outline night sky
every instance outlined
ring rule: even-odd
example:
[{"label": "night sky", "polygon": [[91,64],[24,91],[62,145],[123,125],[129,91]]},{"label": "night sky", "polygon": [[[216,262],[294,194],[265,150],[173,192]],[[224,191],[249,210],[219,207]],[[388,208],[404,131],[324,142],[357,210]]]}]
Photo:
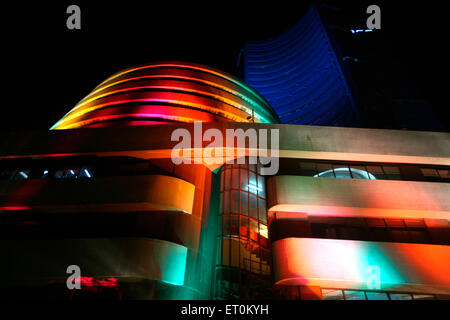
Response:
[{"label": "night sky", "polygon": [[[236,63],[239,52],[246,41],[267,39],[286,31],[300,19],[312,1],[253,1],[214,1],[204,2],[184,1],[180,3],[172,1],[134,1],[110,2],[73,0],[51,3],[39,1],[2,4],[1,30],[2,34],[2,97],[0,130],[46,130],[58,120],[97,85],[115,72],[134,65],[161,60],[183,60],[209,65],[236,75]],[[382,14],[382,31],[387,37],[382,49],[390,52],[391,57],[405,64],[415,78],[424,94],[440,117],[444,118],[448,102],[446,95],[449,90],[446,70],[448,57],[448,33],[443,2],[372,1],[368,2],[344,1],[318,1],[345,8],[349,27],[359,24],[364,25],[368,16],[364,9],[370,4],[380,5]],[[66,25],[66,7],[75,3],[81,7],[81,30],[67,30]]]}]

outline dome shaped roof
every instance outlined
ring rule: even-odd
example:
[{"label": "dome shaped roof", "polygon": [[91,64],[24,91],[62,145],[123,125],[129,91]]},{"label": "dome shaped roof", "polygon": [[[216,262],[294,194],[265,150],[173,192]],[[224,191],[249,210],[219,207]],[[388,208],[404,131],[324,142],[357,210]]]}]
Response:
[{"label": "dome shaped roof", "polygon": [[174,62],[157,62],[126,69],[111,76],[99,85],[50,129],[66,129],[84,127],[146,125],[179,122],[192,122],[196,121],[211,122],[220,121],[249,122],[254,111],[254,122],[269,123],[279,123],[278,117],[269,104],[262,96],[239,79],[219,70],[194,63]]}]

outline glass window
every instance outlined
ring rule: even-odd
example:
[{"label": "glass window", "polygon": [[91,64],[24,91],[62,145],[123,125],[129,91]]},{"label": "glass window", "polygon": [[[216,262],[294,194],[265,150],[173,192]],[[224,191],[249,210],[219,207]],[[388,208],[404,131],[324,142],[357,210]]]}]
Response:
[{"label": "glass window", "polygon": [[386,223],[388,227],[393,228],[405,228],[404,220],[402,219],[386,219]]},{"label": "glass window", "polygon": [[239,216],[237,215],[231,215],[230,218],[230,234],[233,235],[238,235],[239,233],[238,226],[239,228]]},{"label": "glass window", "polygon": [[332,170],[332,165],[328,163],[318,163],[316,164],[317,170],[320,173],[326,171]]},{"label": "glass window", "polygon": [[259,257],[261,256],[260,249],[258,246],[252,246],[251,251],[252,270],[252,272],[259,273],[260,273],[261,263],[260,264],[260,259]]},{"label": "glass window", "polygon": [[21,170],[16,170],[16,171],[13,177],[13,180],[24,180],[28,179],[31,171],[30,169],[23,169]]},{"label": "glass window", "polygon": [[[259,239],[260,243],[261,246],[265,248],[268,248],[269,247],[269,243],[268,238],[265,237],[260,235]],[[267,227],[266,225],[265,227]]]},{"label": "glass window", "polygon": [[326,238],[333,239],[338,239],[337,234],[335,226],[328,226],[326,230]]},{"label": "glass window", "polygon": [[223,235],[230,235],[230,217],[229,215],[226,215],[222,216],[222,218],[223,223],[222,224],[223,230],[222,228]]},{"label": "glass window", "polygon": [[405,219],[404,221],[407,227],[410,228],[426,228],[426,226],[423,219]]},{"label": "glass window", "polygon": [[244,237],[249,238],[249,222],[247,217],[242,217],[241,215],[240,220],[240,227],[239,225],[240,231],[240,236]]},{"label": "glass window", "polygon": [[412,300],[412,295],[407,293],[389,293],[390,299],[393,300]]},{"label": "glass window", "polygon": [[306,176],[313,176],[316,174],[317,174],[316,168],[316,164],[312,162],[300,162],[300,171],[301,175]]},{"label": "glass window", "polygon": [[221,260],[222,246],[222,241],[218,239],[217,242],[217,249],[216,264],[219,265],[221,264]]},{"label": "glass window", "polygon": [[79,174],[79,169],[70,169],[66,170],[63,176],[63,178],[77,178],[78,172]]},{"label": "glass window", "polygon": [[334,168],[334,174],[336,178],[351,178],[351,177],[350,173],[349,168],[345,167]]},{"label": "glass window", "polygon": [[388,230],[384,228],[371,228],[370,231],[370,236],[371,240],[378,241],[387,241],[385,240],[389,238]]},{"label": "glass window", "polygon": [[385,179],[385,177],[381,166],[367,166],[367,171],[373,175],[377,179]]},{"label": "glass window", "polygon": [[220,214],[223,214],[223,194],[220,194],[219,201],[219,210]]},{"label": "glass window", "polygon": [[270,265],[271,257],[270,251],[269,250],[261,249],[261,259],[262,263],[266,265]]},{"label": "glass window", "polygon": [[249,246],[249,242],[247,241],[242,241],[240,247],[240,267],[246,270],[251,271],[251,254],[249,250],[248,251]]},{"label": "glass window", "polygon": [[48,169],[44,169],[43,171],[42,178],[49,178],[49,170]]},{"label": "glass window", "polygon": [[231,208],[231,213],[234,213],[238,214],[239,212],[239,191],[235,190],[232,190]]},{"label": "glass window", "polygon": [[322,294],[323,300],[344,300],[343,291],[339,289],[322,289]]},{"label": "glass window", "polygon": [[251,194],[249,194],[249,198],[250,210],[249,209],[250,217],[251,217],[257,220],[258,219],[257,202],[257,197]]},{"label": "glass window", "polygon": [[247,170],[243,169],[240,169],[240,173],[241,177],[240,176],[241,182],[240,189],[246,191],[248,191],[248,177]]},{"label": "glass window", "polygon": [[222,235],[223,225],[222,227],[223,221],[223,217],[224,216],[220,215],[218,217],[217,223],[218,221],[217,226],[217,233],[218,235]]},{"label": "glass window", "polygon": [[436,169],[426,168],[420,168],[421,172],[422,172],[423,176],[428,177],[439,177],[438,171]]},{"label": "glass window", "polygon": [[344,291],[345,295],[345,299],[348,300],[366,300],[366,298],[364,292],[365,291],[356,291],[346,290]]},{"label": "glass window", "polygon": [[248,210],[249,212],[248,205],[248,193],[244,192],[240,192],[240,214],[243,215],[248,216]]},{"label": "glass window", "polygon": [[234,267],[239,267],[239,251],[240,243],[238,240],[234,239],[230,239],[231,241],[231,257],[230,265]]},{"label": "glass window", "polygon": [[313,176],[315,177],[334,178],[335,178],[335,175],[332,169],[332,165],[330,164],[317,163],[317,169],[319,173]]},{"label": "glass window", "polygon": [[259,221],[265,224],[267,224],[267,217],[266,204],[266,200],[262,199],[258,199],[259,217]]},{"label": "glass window", "polygon": [[366,221],[367,221],[367,225],[371,228],[384,228],[386,227],[384,219],[378,218],[367,218]]},{"label": "glass window", "polygon": [[258,176],[258,196],[264,198],[266,198],[265,188],[264,177],[262,176]]},{"label": "glass window", "polygon": [[363,236],[361,233],[361,229],[356,227],[348,226],[340,226],[338,229],[338,234],[340,239],[353,240],[359,240]]},{"label": "glass window", "polygon": [[389,300],[388,296],[386,292],[375,292],[367,291],[366,293],[368,301],[369,300]]},{"label": "glass window", "polygon": [[386,177],[386,179],[399,180],[401,180],[401,177],[400,172],[398,167],[392,166],[383,166],[383,169],[385,173]]},{"label": "glass window", "polygon": [[65,170],[57,170],[55,173],[55,178],[63,178]]},{"label": "glass window", "polygon": [[223,198],[223,212],[225,213],[229,213],[230,211],[230,191],[224,191]]},{"label": "glass window", "polygon": [[232,189],[239,189],[239,169],[235,168],[233,168],[232,171]]},{"label": "glass window", "polygon": [[92,170],[86,167],[82,167],[78,175],[78,178],[92,178],[93,176]]},{"label": "glass window", "polygon": [[253,241],[257,242],[258,240],[258,234],[259,232],[258,227],[258,223],[255,221],[251,219],[249,220],[250,224],[250,237]]},{"label": "glass window", "polygon": [[257,194],[258,190],[257,179],[256,174],[252,172],[250,172],[249,177],[248,188],[249,192],[254,193],[252,194]]},{"label": "glass window", "polygon": [[[352,177],[355,179],[370,179],[369,174],[366,170],[364,166],[354,166],[352,165],[350,169],[351,171]],[[373,175],[372,179],[376,179]]]},{"label": "glass window", "polygon": [[440,177],[441,178],[446,179],[450,179],[450,170],[446,170],[441,169],[437,170]]},{"label": "glass window", "polygon": [[409,230],[409,232],[410,238],[412,242],[421,243],[425,244],[430,242],[428,235],[425,229],[421,230]]},{"label": "glass window", "polygon": [[424,294],[413,294],[413,299],[416,300],[435,300],[435,296],[434,295]]},{"label": "glass window", "polygon": [[230,239],[222,239],[222,264],[225,265],[229,265],[230,263]]},{"label": "glass window", "polygon": [[229,190],[230,188],[230,179],[231,173],[230,175],[231,169],[230,171],[229,169],[224,171],[224,190]]},{"label": "glass window", "polygon": [[404,230],[396,229],[392,229],[388,231],[388,232],[392,241],[396,242],[400,242],[405,243],[409,242],[409,235],[408,231]]},{"label": "glass window", "polygon": [[262,275],[270,275],[270,265],[262,263],[261,266],[261,271]]},{"label": "glass window", "polygon": [[259,232],[260,236],[261,236],[267,239],[268,237],[268,230],[267,226],[263,224],[259,224],[260,229]]}]

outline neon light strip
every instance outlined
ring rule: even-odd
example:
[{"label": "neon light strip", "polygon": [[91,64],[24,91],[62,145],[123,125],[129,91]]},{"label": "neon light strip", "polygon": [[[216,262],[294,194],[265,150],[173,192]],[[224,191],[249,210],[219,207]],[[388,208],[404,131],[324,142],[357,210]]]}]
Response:
[{"label": "neon light strip", "polygon": [[[182,87],[168,86],[154,86],[142,86],[127,88],[111,91],[105,93],[90,99],[76,106],[75,109],[77,109],[95,100],[122,92],[126,92],[131,91],[142,89],[158,89],[180,91],[181,93],[188,92],[200,94],[211,97],[243,111],[251,115],[252,110],[245,106],[241,104],[237,103],[230,99],[222,97],[222,96],[207,92],[198,90],[190,89]],[[66,120],[77,116],[72,116],[67,117]],[[266,121],[268,120],[262,118]]]},{"label": "neon light strip", "polygon": [[100,87],[104,84],[122,75],[133,72],[139,70],[151,68],[164,67],[170,67],[192,69],[202,71],[208,73],[213,74],[219,77],[227,80],[243,88],[252,93],[265,104],[268,103],[262,99],[255,91],[241,82],[234,79],[225,74],[212,69],[193,65],[185,64],[163,63],[158,63],[156,64],[148,65],[127,69],[112,76],[108,78],[96,87],[96,89]]},{"label": "neon light strip", "polygon": [[178,116],[173,116],[165,114],[149,114],[129,113],[131,114],[112,115],[106,116],[102,116],[93,118],[67,125],[61,128],[56,129],[71,129],[80,127],[88,125],[97,122],[105,121],[110,120],[130,117],[151,118],[160,118],[169,120],[173,121],[184,122],[193,122],[196,120],[191,118]]},{"label": "neon light strip", "polygon": [[[89,94],[78,103],[69,113],[77,109],[81,106],[85,104],[84,101],[93,95],[104,90],[108,88],[119,84],[141,79],[150,78],[160,78],[175,79],[195,81],[220,89],[238,97],[254,106],[264,109],[269,108],[269,105],[265,102],[263,107],[252,99],[248,98],[246,95],[242,94],[238,91],[233,90],[229,88],[210,81],[192,77],[182,76],[153,75],[148,76],[143,76],[124,79],[119,81],[108,84],[102,87],[95,90]],[[264,120],[268,123],[272,123],[260,115],[257,115]],[[92,101],[96,99],[93,98],[85,103]]]},{"label": "neon light strip", "polygon": [[14,211],[29,210],[32,208],[28,206],[2,206],[1,208],[0,206],[0,210],[7,211]]},{"label": "neon light strip", "polygon": [[[168,99],[134,99],[132,100],[124,100],[116,101],[99,105],[89,108],[85,109],[66,118],[65,118],[63,122],[67,122],[69,120],[87,113],[90,112],[101,109],[106,106],[122,104],[132,102],[157,102],[172,103],[192,107],[201,110],[206,110],[211,112],[214,114],[224,116],[224,117],[237,122],[246,122],[247,118],[243,118],[229,112],[212,108],[202,104],[195,103],[176,100]],[[66,129],[70,128],[77,127],[76,125],[66,125],[62,124],[60,127],[59,122],[53,126],[50,130],[57,129]],[[193,118],[185,118],[191,120],[188,122],[193,122]]]}]

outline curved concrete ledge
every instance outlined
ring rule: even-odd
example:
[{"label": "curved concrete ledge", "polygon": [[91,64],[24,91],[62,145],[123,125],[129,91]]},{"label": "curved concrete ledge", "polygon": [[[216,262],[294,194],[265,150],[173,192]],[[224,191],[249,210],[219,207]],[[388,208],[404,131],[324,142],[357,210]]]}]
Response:
[{"label": "curved concrete ledge", "polygon": [[112,212],[160,210],[173,211],[179,211],[191,214],[193,206],[195,186],[181,179],[173,177],[160,175],[144,175],[140,176],[119,176],[101,177],[89,179],[66,179],[11,181],[0,181],[0,210],[11,208],[24,208],[62,212],[83,211]]},{"label": "curved concrete ledge", "polygon": [[1,280],[0,286],[43,285],[53,282],[65,282],[69,275],[65,272],[70,264],[80,266],[82,277],[116,278],[120,281],[132,281],[138,279],[152,279],[179,286],[184,284],[187,254],[187,248],[178,244],[157,239],[129,238],[103,239],[72,239],[46,240],[0,240],[0,253],[3,258],[0,267]]},{"label": "curved concrete ledge", "polygon": [[301,238],[287,238],[273,242],[272,247],[275,282],[281,285],[297,285],[318,286],[328,288],[369,289],[376,289],[376,272],[379,272],[379,289],[442,294],[450,294],[450,246],[439,245],[375,242],[344,240]]},{"label": "curved concrete ledge", "polygon": [[269,211],[300,213],[310,215],[317,215],[347,217],[386,217],[450,219],[450,184],[446,183],[376,180],[319,178],[300,176],[276,176],[268,179],[267,186],[268,193]]}]

